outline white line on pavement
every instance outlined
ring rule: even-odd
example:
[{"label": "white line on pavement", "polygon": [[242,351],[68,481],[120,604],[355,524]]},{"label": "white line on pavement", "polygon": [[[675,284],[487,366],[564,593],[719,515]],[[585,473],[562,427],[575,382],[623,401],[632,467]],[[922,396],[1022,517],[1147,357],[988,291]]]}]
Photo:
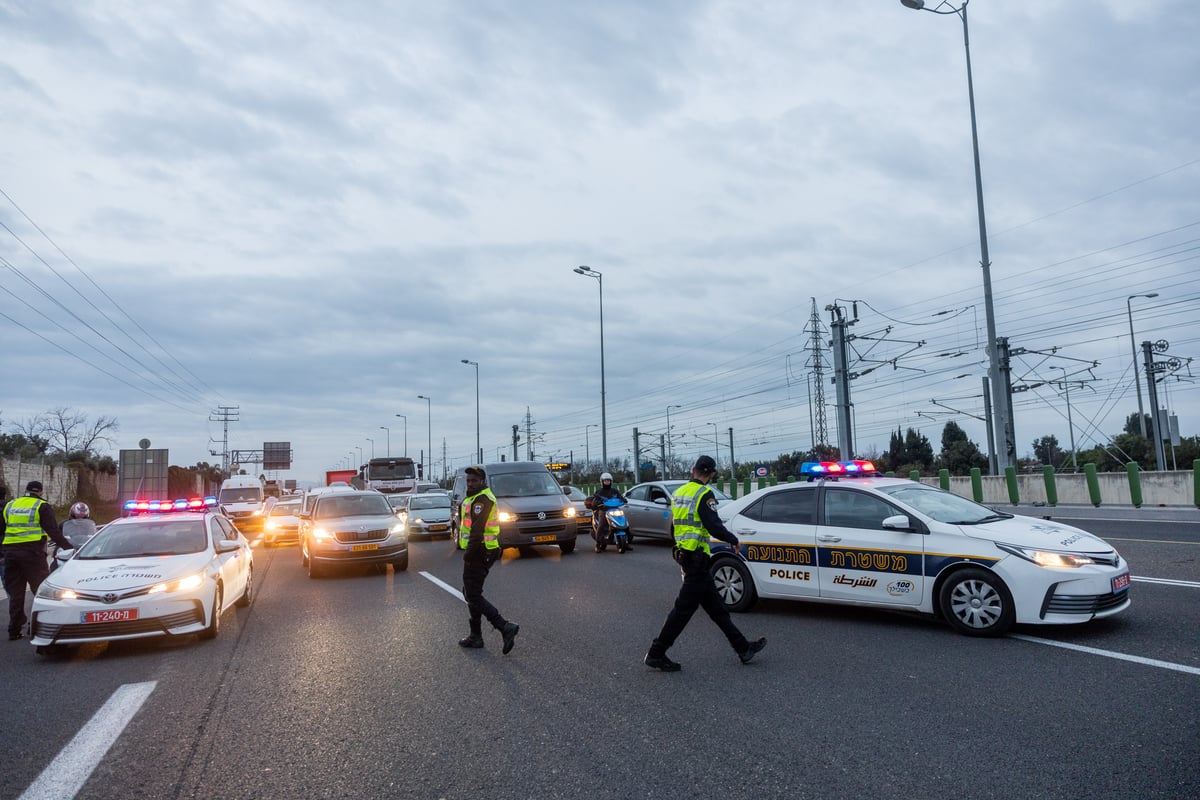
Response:
[{"label": "white line on pavement", "polygon": [[442,581],[428,572],[422,571],[419,574],[454,596],[458,598],[461,601],[465,602],[465,598],[460,591]]},{"label": "white line on pavement", "polygon": [[92,772],[155,688],[157,681],[121,685],[18,799],[20,800],[70,800],[79,792]]},{"label": "white line on pavement", "polygon": [[1022,634],[1009,634],[1009,637],[1029,642],[1047,645],[1090,654],[1097,655],[1190,674],[1200,675],[1200,668],[1194,667],[1153,659],[1119,653],[1081,645],[1039,638]]},{"label": "white line on pavement", "polygon": [[1171,579],[1140,577],[1131,577],[1132,582],[1137,582],[1154,583],[1166,585],[1194,587],[1200,588],[1200,582]]}]

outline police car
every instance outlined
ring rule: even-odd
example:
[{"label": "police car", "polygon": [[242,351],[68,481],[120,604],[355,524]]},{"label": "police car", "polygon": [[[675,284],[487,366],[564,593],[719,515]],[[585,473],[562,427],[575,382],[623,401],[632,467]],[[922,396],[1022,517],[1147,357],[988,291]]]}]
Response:
[{"label": "police car", "polygon": [[801,472],[810,482],[784,484],[759,491],[719,507],[720,516],[740,541],[738,552],[714,539],[711,569],[724,604],[732,611],[747,611],[759,597],[807,600],[909,610],[939,615],[960,633],[977,636],[1001,635],[1014,624],[1072,624],[1117,614],[1130,607],[1130,568],[1113,547],[1090,533],[1061,523],[1003,513],[942,490],[909,480],[883,477],[869,461],[804,463]]},{"label": "police car", "polygon": [[105,526],[41,584],[32,603],[31,642],[44,654],[61,646],[167,635],[199,634],[201,638],[213,639],[219,632],[222,613],[233,605],[248,606],[253,598],[253,559],[250,545],[228,518],[216,511],[216,497],[171,501],[131,501],[125,505],[125,516]]}]

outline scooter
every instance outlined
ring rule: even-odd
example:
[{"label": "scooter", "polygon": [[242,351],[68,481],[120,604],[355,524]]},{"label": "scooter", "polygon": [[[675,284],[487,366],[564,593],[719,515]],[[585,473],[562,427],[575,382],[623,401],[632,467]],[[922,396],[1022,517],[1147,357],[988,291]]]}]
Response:
[{"label": "scooter", "polygon": [[[593,536],[596,540],[596,552],[603,552],[610,542],[616,546],[618,553],[623,553],[629,548],[629,526],[623,510],[626,501],[617,497],[612,497],[606,499],[595,508],[593,514]],[[601,514],[607,522],[608,531],[606,537],[600,534],[600,524]]]}]

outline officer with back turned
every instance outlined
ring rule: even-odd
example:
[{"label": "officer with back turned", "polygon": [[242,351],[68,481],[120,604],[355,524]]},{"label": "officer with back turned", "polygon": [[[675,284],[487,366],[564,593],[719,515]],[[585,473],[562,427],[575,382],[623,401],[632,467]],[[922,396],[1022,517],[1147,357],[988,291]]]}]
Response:
[{"label": "officer with back turned", "polygon": [[27,483],[25,496],[16,498],[5,504],[0,523],[0,536],[5,564],[4,571],[4,588],[9,597],[10,615],[8,630],[9,641],[23,638],[23,628],[27,620],[25,612],[25,595],[26,585],[34,595],[49,572],[45,542],[48,536],[63,550],[70,550],[74,547],[61,533],[52,506],[43,499],[43,484],[35,480]]}]

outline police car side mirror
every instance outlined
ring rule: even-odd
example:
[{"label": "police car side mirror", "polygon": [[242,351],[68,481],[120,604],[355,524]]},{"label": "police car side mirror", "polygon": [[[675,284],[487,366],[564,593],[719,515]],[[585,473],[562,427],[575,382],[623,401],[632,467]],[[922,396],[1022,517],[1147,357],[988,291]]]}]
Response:
[{"label": "police car side mirror", "polygon": [[895,515],[885,518],[882,522],[882,528],[886,530],[893,530],[905,532],[911,532],[915,531],[909,519],[906,515]]},{"label": "police car side mirror", "polygon": [[215,550],[219,553],[223,553],[232,552],[238,550],[241,546],[239,542],[235,540],[221,540],[216,546]]}]

